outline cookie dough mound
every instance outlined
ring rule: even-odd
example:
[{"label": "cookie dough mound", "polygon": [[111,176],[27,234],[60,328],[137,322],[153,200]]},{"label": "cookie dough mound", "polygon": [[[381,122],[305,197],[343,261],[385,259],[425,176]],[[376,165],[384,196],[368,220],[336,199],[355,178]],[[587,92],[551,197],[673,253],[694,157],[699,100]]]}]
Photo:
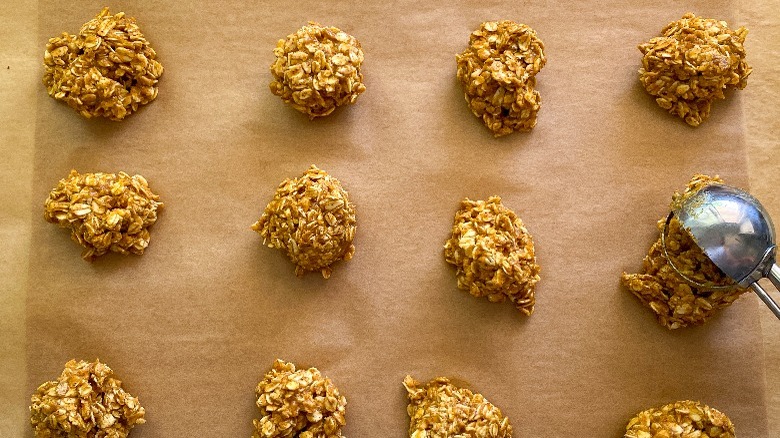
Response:
[{"label": "cookie dough mound", "polygon": [[456,213],[450,239],[444,244],[444,255],[447,262],[457,267],[458,288],[469,291],[475,297],[486,297],[492,302],[501,302],[508,298],[524,314],[529,315],[533,313],[535,301],[534,293],[536,284],[539,280],[540,267],[536,263],[533,240],[521,220],[514,212],[503,205],[499,196],[493,196],[486,201],[465,199]]},{"label": "cookie dough mound", "polygon": [[39,386],[31,398],[31,422],[36,438],[108,437],[117,438],[125,438],[134,426],[145,423],[145,411],[136,397],[132,396],[122,388],[122,382],[115,377],[112,369],[98,360],[90,362],[70,360],[66,365],[62,373],[57,380],[46,382]]},{"label": "cookie dough mound", "polygon": [[321,375],[320,371],[315,368],[296,371],[295,365],[277,359],[273,367],[256,387],[257,403],[262,418],[253,420],[254,428],[253,438],[271,438],[275,437],[286,438],[325,438],[342,437],[341,430],[345,425],[346,398],[341,395],[330,379]]},{"label": "cookie dough mound", "polygon": [[743,26],[734,31],[729,28],[726,22],[698,17],[691,13],[687,13],[679,20],[671,23],[664,28],[661,36],[653,38],[648,42],[638,46],[643,55],[642,66],[639,70],[640,81],[649,94],[655,97],[658,105],[681,118],[691,126],[697,126],[709,116],[713,100],[724,98],[724,90],[731,88],[743,89],[752,70],[745,59],[746,54],[743,45],[748,32]]},{"label": "cookie dough mound", "polygon": [[735,429],[730,419],[724,414],[706,405],[692,401],[681,401],[666,405],[658,409],[649,409],[640,413],[634,418],[629,421],[624,438],[685,438],[689,437],[710,438],[735,438]]},{"label": "cookie dough mound", "polygon": [[357,39],[335,27],[326,27],[314,22],[311,22],[283,40],[279,40],[274,51],[276,59],[270,68],[273,78],[270,87],[271,92],[296,109],[313,119],[331,114],[337,107],[355,102],[359,95],[365,91],[361,69],[364,58],[364,54]]},{"label": "cookie dough mound", "polygon": [[469,47],[457,57],[457,77],[463,86],[466,100],[473,114],[481,119],[496,137],[506,135],[517,130],[529,131],[536,125],[537,113],[540,107],[540,96],[536,89],[536,75],[546,63],[543,44],[534,30],[527,26],[507,20],[482,23],[479,29],[471,33]]},{"label": "cookie dough mound", "polygon": [[99,116],[118,121],[123,119],[157,97],[158,92],[157,83],[164,69],[156,59],[156,54],[133,19],[125,16],[124,11],[111,16],[108,8],[104,8],[96,17],[83,25],[78,35],[63,34],[49,39],[44,56],[44,83],[51,97],[65,102],[85,117]]},{"label": "cookie dough mound", "polygon": [[[714,265],[699,247],[674,216],[670,222],[666,239],[667,251],[675,266],[690,278],[702,283],[712,283],[719,286],[734,286],[734,289],[714,290],[699,288],[688,283],[672,268],[664,254],[660,234],[657,241],[653,244],[644,260],[642,273],[634,274],[622,273],[621,283],[645,305],[655,313],[660,323],[670,329],[675,329],[692,325],[701,325],[719,309],[727,307],[748,289],[740,287]],[[674,193],[671,209],[685,198],[707,185],[724,182],[719,178],[699,174],[694,176],[682,194]],[[662,217],[656,225],[662,234],[667,217]]]},{"label": "cookie dough mound", "polygon": [[512,438],[512,427],[508,418],[503,415],[500,409],[489,402],[480,394],[474,394],[469,390],[454,386],[447,378],[441,377],[435,379],[424,385],[407,375],[403,383],[408,393],[409,403],[407,410],[410,419],[409,438],[445,438],[452,437],[475,438]]},{"label": "cookie dough mound", "polygon": [[79,174],[76,170],[72,170],[69,176],[59,181],[58,186],[52,190],[45,202],[44,218],[49,222],[71,229],[71,238],[84,247],[82,257],[89,262],[110,251],[126,254],[130,253],[142,255],[150,241],[149,229],[157,220],[158,210],[164,206],[157,195],[152,192],[145,178],[140,175],[131,176],[126,173],[91,173]]},{"label": "cookie dough mound", "polygon": [[320,271],[325,279],[329,278],[332,272],[331,265],[340,260],[351,260],[355,250],[353,241],[356,229],[355,206],[349,200],[347,191],[343,189],[340,181],[313,165],[299,178],[287,179],[278,187],[273,199],[267,206],[262,216],[251,228],[263,237],[263,243],[269,247],[283,250],[296,266],[295,273],[300,277],[308,271]]}]

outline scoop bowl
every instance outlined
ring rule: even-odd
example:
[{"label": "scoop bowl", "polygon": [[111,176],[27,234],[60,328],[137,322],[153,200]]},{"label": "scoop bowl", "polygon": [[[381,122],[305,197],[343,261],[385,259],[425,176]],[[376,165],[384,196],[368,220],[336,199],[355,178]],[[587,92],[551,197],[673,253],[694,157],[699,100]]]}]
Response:
[{"label": "scoop bowl", "polygon": [[780,320],[780,308],[757,282],[762,278],[767,276],[775,287],[780,291],[780,269],[775,261],[776,245],[774,228],[771,218],[760,202],[748,193],[737,188],[723,184],[711,184],[702,188],[679,203],[672,212],[711,261],[724,273],[741,286],[752,288]]}]

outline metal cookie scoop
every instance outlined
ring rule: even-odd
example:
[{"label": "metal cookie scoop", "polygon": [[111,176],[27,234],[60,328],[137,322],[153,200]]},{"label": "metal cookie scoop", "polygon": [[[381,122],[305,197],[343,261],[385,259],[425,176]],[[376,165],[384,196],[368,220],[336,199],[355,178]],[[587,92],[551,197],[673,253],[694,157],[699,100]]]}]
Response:
[{"label": "metal cookie scoop", "polygon": [[775,255],[776,251],[775,231],[770,217],[759,201],[749,194],[739,189],[723,184],[712,184],[704,187],[686,199],[669,214],[662,236],[663,251],[671,267],[684,279],[695,286],[706,289],[719,289],[730,288],[734,286],[720,286],[696,281],[683,274],[674,264],[667,252],[665,238],[668,232],[669,223],[673,216],[677,217],[683,227],[689,231],[694,240],[707,256],[721,271],[743,287],[751,287],[780,320],[780,307],[757,282],[762,278],[767,276],[775,287],[780,291],[780,267],[776,263]]}]

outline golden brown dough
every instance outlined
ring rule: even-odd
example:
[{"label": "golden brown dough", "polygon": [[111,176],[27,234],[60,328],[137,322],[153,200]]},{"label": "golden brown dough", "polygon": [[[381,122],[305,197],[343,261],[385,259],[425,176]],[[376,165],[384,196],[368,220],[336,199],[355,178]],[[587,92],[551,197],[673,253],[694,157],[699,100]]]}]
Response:
[{"label": "golden brown dough", "polygon": [[530,315],[534,312],[535,298],[534,294],[536,284],[539,280],[540,267],[536,263],[534,243],[522,221],[514,212],[503,205],[499,196],[493,196],[486,201],[465,199],[456,213],[451,235],[444,246],[445,261],[457,267],[458,287],[477,297],[486,297],[492,302],[501,302],[508,299],[525,315]]},{"label": "golden brown dough", "polygon": [[[621,283],[645,305],[655,313],[660,323],[671,329],[702,324],[718,310],[728,306],[749,289],[738,287],[726,290],[709,290],[690,285],[673,270],[663,252],[660,235],[658,240],[653,244],[644,260],[642,273],[634,274],[622,273]],[[733,281],[719,270],[695,243],[693,239],[675,217],[670,222],[667,238],[667,251],[674,263],[686,276],[702,283],[713,283],[720,286],[735,285]],[[674,193],[671,209],[686,196],[696,192],[708,184],[724,182],[718,177],[711,177],[699,174],[694,176],[682,194]],[[666,217],[662,217],[657,224],[659,231],[663,233]]]},{"label": "golden brown dough", "polygon": [[98,360],[91,362],[70,360],[57,380],[46,382],[39,386],[31,398],[31,422],[36,438],[125,438],[136,425],[145,423],[145,410],[139,403],[138,398],[132,396],[122,388],[122,382],[116,378],[111,368]]},{"label": "golden brown dough", "polygon": [[60,36],[49,39],[44,56],[45,71],[43,81],[51,97],[63,101],[87,118],[96,116],[118,121],[123,119],[156,98],[158,93],[157,83],[163,72],[163,67],[156,59],[156,53],[139,29],[134,18],[128,18],[123,11],[113,15],[105,7],[95,18],[84,24],[76,36],[63,32]]},{"label": "golden brown dough", "polygon": [[483,22],[479,28],[471,34],[469,47],[456,57],[457,65],[457,77],[463,86],[466,100],[473,114],[481,119],[496,137],[509,134],[517,130],[526,131],[530,130],[536,125],[537,113],[540,107],[540,96],[536,89],[536,75],[546,63],[543,44],[534,30],[523,24],[519,24],[509,20]]},{"label": "golden brown dough", "polygon": [[297,110],[307,115],[312,119],[329,115],[339,106],[354,103],[360,94],[366,90],[361,71],[364,55],[360,44],[356,38],[335,27],[322,26],[314,22],[310,22],[297,31],[278,41],[274,54],[276,58],[270,69],[273,77],[269,90]]},{"label": "golden brown dough", "polygon": [[657,409],[652,408],[642,412],[628,422],[624,438],[735,438],[735,428],[730,419],[724,414],[706,405],[692,401],[681,401],[669,404]]},{"label": "golden brown dough", "polygon": [[512,438],[512,427],[508,418],[503,415],[500,409],[489,402],[480,394],[474,394],[470,390],[454,386],[447,378],[439,377],[424,385],[407,375],[403,382],[408,394],[409,404],[407,410],[410,419],[409,438],[448,438],[452,437],[473,438]]},{"label": "golden brown dough", "polygon": [[90,262],[110,251],[126,254],[131,253],[142,256],[151,239],[149,229],[157,220],[158,211],[164,206],[159,197],[152,192],[145,178],[140,175],[131,176],[126,173],[91,173],[79,174],[76,170],[72,170],[69,176],[59,181],[58,186],[51,191],[45,203],[44,218],[49,222],[71,229],[71,238],[85,248],[81,257]]},{"label": "golden brown dough", "polygon": [[267,206],[262,216],[252,227],[263,239],[264,244],[284,251],[296,266],[295,272],[298,277],[309,271],[320,271],[324,278],[329,278],[332,272],[332,265],[339,260],[350,260],[355,252],[353,241],[356,230],[355,206],[350,202],[347,191],[343,189],[340,182],[326,172],[313,165],[300,177],[283,181],[277,189],[273,199]]},{"label": "golden brown dough", "polygon": [[681,118],[691,126],[697,126],[709,117],[712,103],[715,99],[724,99],[723,91],[729,88],[743,89],[752,70],[745,59],[746,53],[743,45],[748,32],[746,28],[731,30],[725,21],[703,18],[687,12],[680,20],[671,23],[664,28],[661,36],[652,38],[649,42],[638,45],[643,55],[639,76],[640,81],[648,93],[655,97],[658,105]]},{"label": "golden brown dough", "polygon": [[342,437],[341,430],[346,424],[345,414],[347,402],[329,378],[325,377],[315,368],[297,370],[294,364],[277,359],[272,368],[256,386],[257,406],[260,410],[261,418],[253,420],[254,427],[253,438],[333,438]]}]

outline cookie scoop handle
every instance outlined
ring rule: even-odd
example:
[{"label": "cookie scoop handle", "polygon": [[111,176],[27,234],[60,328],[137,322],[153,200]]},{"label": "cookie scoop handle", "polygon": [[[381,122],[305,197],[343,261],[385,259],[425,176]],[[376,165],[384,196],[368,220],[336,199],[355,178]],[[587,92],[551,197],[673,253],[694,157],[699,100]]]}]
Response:
[{"label": "cookie scoop handle", "polygon": [[[760,285],[757,280],[750,285],[751,288],[770,309],[779,320],[780,318],[780,307],[764,289]],[[774,264],[769,276],[770,280],[777,289],[780,290],[780,267],[776,264]]]},{"label": "cookie scoop handle", "polygon": [[780,267],[777,263],[773,263],[767,275],[767,276],[778,291],[780,291]]}]

